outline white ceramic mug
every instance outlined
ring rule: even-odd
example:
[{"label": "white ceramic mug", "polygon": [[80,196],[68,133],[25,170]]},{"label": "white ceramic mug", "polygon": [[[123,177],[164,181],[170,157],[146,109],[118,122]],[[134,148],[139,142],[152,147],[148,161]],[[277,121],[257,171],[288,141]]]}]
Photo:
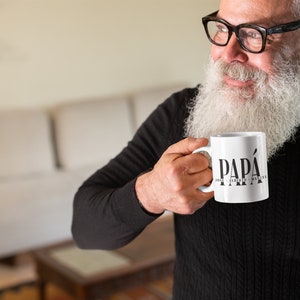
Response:
[{"label": "white ceramic mug", "polygon": [[231,132],[217,135],[210,136],[210,145],[196,149],[193,153],[206,152],[210,155],[213,175],[213,180],[210,186],[205,187],[198,188],[205,192],[214,191],[214,197],[216,201],[228,203],[247,203],[264,200],[269,197],[267,161],[266,142],[266,138],[264,132]]}]

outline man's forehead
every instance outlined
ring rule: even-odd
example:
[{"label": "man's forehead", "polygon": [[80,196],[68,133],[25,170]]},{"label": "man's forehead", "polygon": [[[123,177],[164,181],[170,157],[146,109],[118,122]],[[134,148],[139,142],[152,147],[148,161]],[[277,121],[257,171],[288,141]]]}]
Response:
[{"label": "man's forehead", "polygon": [[[235,24],[236,23],[250,22],[261,23],[270,22],[275,24],[292,21],[294,20],[292,16],[291,11],[292,0],[285,0],[287,1],[278,0],[220,0],[220,17],[225,18],[231,17],[232,19],[236,18]],[[235,20],[227,20],[231,22]]]}]

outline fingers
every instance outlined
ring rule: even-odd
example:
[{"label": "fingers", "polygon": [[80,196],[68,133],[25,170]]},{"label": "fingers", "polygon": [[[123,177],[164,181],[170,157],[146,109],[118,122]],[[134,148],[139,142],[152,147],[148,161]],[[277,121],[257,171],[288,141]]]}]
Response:
[{"label": "fingers", "polygon": [[200,147],[205,146],[209,141],[205,138],[196,139],[192,138],[187,138],[169,147],[165,152],[162,157],[165,163],[170,163],[170,167],[174,168],[174,172],[192,174],[201,171],[209,167],[209,162],[207,158],[203,154],[199,153],[191,153],[196,149]]},{"label": "fingers", "polygon": [[199,153],[194,153],[196,154],[191,154],[177,158],[174,162],[174,166],[178,166],[179,169],[180,167],[184,169],[187,174],[191,174],[198,173],[204,170],[209,168],[209,160],[203,154]]},{"label": "fingers", "polygon": [[187,138],[169,147],[165,152],[151,171],[140,176],[136,182],[136,193],[139,200],[147,210],[153,213],[160,213],[166,210],[181,214],[189,214],[193,213],[204,205],[207,201],[213,197],[213,192],[209,193],[205,193],[199,190],[199,187],[210,183],[212,179],[212,172],[210,168],[208,159],[200,153],[192,153],[195,149],[207,145],[208,139],[199,139]]},{"label": "fingers", "polygon": [[212,179],[212,173],[211,169],[207,168],[201,171],[196,173],[190,174],[187,171],[186,173],[178,172],[175,170],[169,170],[169,172],[165,174],[165,177],[168,182],[169,185],[171,185],[174,192],[183,194],[187,191],[193,191],[197,190],[200,186],[205,186],[203,185],[211,184],[210,183]]},{"label": "fingers", "polygon": [[213,192],[207,193],[205,193],[197,189],[192,189],[187,193],[183,195],[177,194],[176,200],[175,198],[172,203],[171,210],[175,213],[181,214],[188,215],[195,213],[198,209],[202,208],[207,202],[208,201],[213,198]]},{"label": "fingers", "polygon": [[165,154],[171,154],[171,153],[179,155],[185,155],[190,154],[196,149],[207,145],[208,143],[208,139],[204,138],[186,138],[183,140],[179,141],[179,142],[172,145],[166,150]]}]

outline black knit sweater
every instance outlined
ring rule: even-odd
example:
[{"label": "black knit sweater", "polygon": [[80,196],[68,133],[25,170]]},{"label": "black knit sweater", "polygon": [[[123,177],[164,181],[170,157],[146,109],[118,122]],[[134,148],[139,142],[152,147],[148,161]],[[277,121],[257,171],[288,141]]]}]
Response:
[{"label": "black knit sweater", "polygon": [[[176,261],[174,275],[174,300],[243,300],[300,299],[300,141],[297,136],[295,141],[286,143],[282,149],[269,163],[269,180],[270,198],[264,201],[248,204],[224,204],[211,200],[201,209],[189,216],[174,215],[176,236]],[[83,248],[110,249],[120,247],[133,239],[151,222],[159,216],[149,214],[141,208],[136,197],[134,186],[138,175],[150,169],[157,161],[168,146],[182,139],[184,135],[183,126],[188,113],[188,106],[198,89],[187,89],[171,96],[146,120],[134,137],[118,156],[90,177],[80,188],[75,197],[72,229],[74,238],[78,245]]]}]

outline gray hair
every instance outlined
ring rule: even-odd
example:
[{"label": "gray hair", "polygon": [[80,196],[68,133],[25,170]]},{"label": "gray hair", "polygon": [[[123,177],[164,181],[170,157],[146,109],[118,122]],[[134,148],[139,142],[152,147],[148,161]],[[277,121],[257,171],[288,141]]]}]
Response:
[{"label": "gray hair", "polygon": [[292,0],[291,9],[293,16],[297,19],[299,19],[300,17],[300,0]]},{"label": "gray hair", "polygon": [[[295,20],[299,20],[300,18],[300,0],[292,0],[291,3],[291,12]],[[296,52],[299,53],[300,33],[300,29],[297,29],[294,35],[295,39],[294,40],[294,45],[295,45],[297,49]],[[299,60],[299,54],[297,54]]]}]

